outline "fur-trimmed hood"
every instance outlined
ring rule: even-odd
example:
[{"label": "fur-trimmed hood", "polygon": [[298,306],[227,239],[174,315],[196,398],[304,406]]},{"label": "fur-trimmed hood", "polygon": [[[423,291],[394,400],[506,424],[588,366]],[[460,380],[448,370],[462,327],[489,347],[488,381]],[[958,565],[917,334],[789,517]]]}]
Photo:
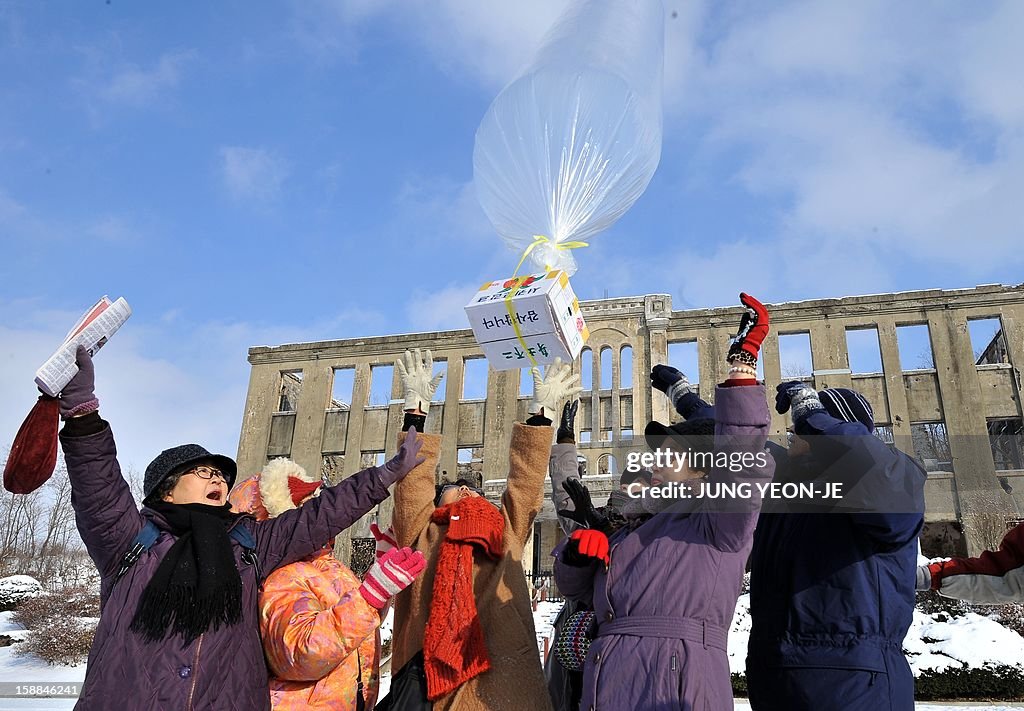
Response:
[{"label": "fur-trimmed hood", "polygon": [[[320,482],[320,478],[309,475],[304,468],[288,458],[277,458],[270,461],[259,475],[259,489],[262,502],[270,518],[274,518],[284,512],[292,509],[297,508],[292,499],[288,483],[289,477],[294,477],[309,483]],[[319,497],[319,488],[313,495]]]}]

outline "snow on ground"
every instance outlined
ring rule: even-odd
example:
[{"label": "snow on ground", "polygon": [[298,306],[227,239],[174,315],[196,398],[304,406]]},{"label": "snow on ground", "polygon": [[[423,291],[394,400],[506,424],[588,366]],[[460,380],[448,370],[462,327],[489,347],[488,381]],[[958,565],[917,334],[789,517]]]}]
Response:
[{"label": "snow on ground", "polygon": [[[1010,665],[1019,664],[1024,657],[1024,638],[990,619],[974,613],[953,617],[940,613],[928,615],[915,610],[913,623],[904,645],[916,675],[926,668],[940,670],[952,666],[981,666],[987,662]],[[83,682],[86,665],[51,667],[40,661],[14,654],[17,645],[0,648],[0,682]],[[729,636],[730,666],[733,671],[742,672],[750,626],[748,594],[739,598]],[[0,698],[0,711],[71,710],[74,705],[74,699],[16,699]],[[550,637],[554,620],[561,608],[562,602],[539,602],[534,614],[539,654],[543,654],[544,639]],[[965,708],[984,708],[990,711],[1020,711],[1024,704],[951,703],[947,704],[917,704],[916,711],[952,711]],[[0,633],[16,639],[24,636],[25,631],[13,622],[11,612],[1,612],[0,617]],[[381,626],[382,640],[390,636],[393,623],[393,614],[389,614]],[[390,686],[390,674],[382,674],[379,698],[385,696]],[[736,711],[751,711],[745,700],[736,700]]]},{"label": "snow on ground", "polygon": [[[1024,659],[1024,638],[993,620],[975,613],[969,613],[954,617],[944,613],[927,614],[915,609],[913,620],[903,645],[914,675],[918,676],[925,670],[941,671],[951,667],[981,667],[988,663],[1011,666],[1020,665]],[[750,630],[749,593],[738,598],[736,610],[729,632],[728,652],[731,672],[742,674],[745,670],[745,659]]]}]

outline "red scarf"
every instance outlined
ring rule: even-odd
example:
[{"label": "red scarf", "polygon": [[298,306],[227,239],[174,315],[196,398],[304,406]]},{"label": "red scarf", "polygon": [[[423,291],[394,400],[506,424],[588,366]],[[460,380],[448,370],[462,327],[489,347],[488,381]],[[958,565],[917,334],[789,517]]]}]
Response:
[{"label": "red scarf", "polygon": [[424,657],[429,701],[434,701],[451,692],[470,679],[490,669],[491,665],[475,600],[473,580],[474,547],[493,560],[499,559],[503,552],[504,519],[499,509],[482,497],[468,497],[435,510],[430,518],[433,523],[449,526],[440,549],[433,587],[433,594],[424,640]]}]

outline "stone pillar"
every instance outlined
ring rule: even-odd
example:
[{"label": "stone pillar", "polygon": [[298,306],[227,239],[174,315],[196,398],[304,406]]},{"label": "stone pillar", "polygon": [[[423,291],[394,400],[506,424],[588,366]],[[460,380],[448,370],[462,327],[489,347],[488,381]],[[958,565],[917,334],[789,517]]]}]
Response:
[{"label": "stone pillar", "polygon": [[1017,305],[1006,305],[1001,308],[1000,320],[1012,370],[1016,399],[1018,407],[1018,416],[1024,416],[1024,407],[1021,396],[1024,389],[1022,381],[1024,377],[1024,307]]},{"label": "stone pillar", "polygon": [[774,406],[774,400],[776,392],[776,386],[783,381],[781,370],[781,360],[779,348],[779,334],[774,330],[770,330],[762,344],[760,351],[760,361],[763,367],[764,381],[772,420],[770,437],[777,437],[781,438],[788,425],[789,415],[777,413]]},{"label": "stone pillar", "polygon": [[448,357],[447,378],[449,379],[446,387],[445,404],[443,414],[441,431],[442,435],[439,462],[440,470],[449,472],[449,476],[453,478],[457,470],[458,429],[459,403],[462,398],[464,385],[465,355],[464,351],[452,352]]},{"label": "stone pillar", "polygon": [[[647,347],[642,349],[643,361],[642,381],[644,381],[645,401],[650,403],[650,407],[635,429],[640,430],[649,420],[657,420],[661,422],[669,422],[671,409],[667,399],[663,397],[654,398],[649,383],[649,373],[654,364],[668,363],[668,343],[667,330],[671,309],[671,298],[667,295],[644,296],[645,314],[645,321],[648,332]],[[640,352],[634,352],[634,364],[638,359]]]},{"label": "stone pillar", "polygon": [[851,387],[851,374],[849,366],[844,326],[842,322],[826,317],[822,320],[811,322],[809,326],[814,376],[814,386],[818,391],[831,387]]},{"label": "stone pillar", "polygon": [[330,402],[331,388],[331,369],[317,360],[303,369],[302,388],[299,396],[290,458],[305,469],[310,474],[319,476],[322,470],[322,445],[326,406]]},{"label": "stone pillar", "polygon": [[906,388],[899,356],[898,342],[895,319],[891,317],[884,317],[878,320],[877,325],[888,410],[890,415],[895,447],[912,457],[916,456],[911,436],[911,423]]},{"label": "stone pillar", "polygon": [[[519,370],[494,371],[492,368],[489,372],[487,391],[487,399],[484,412],[483,480],[502,479],[507,478],[509,455],[513,426],[517,413],[518,386],[521,375]],[[558,417],[545,412],[545,416],[553,420]]]},{"label": "stone pillar", "polygon": [[266,461],[266,454],[269,441],[271,421],[271,413],[277,410],[281,375],[276,363],[252,365],[242,424],[237,456],[238,476],[236,484],[254,475],[261,470]]},{"label": "stone pillar", "polygon": [[927,312],[928,323],[946,426],[949,437],[960,516],[966,535],[969,555],[977,555],[986,547],[973,527],[986,528],[991,527],[990,519],[1013,516],[1015,509],[1012,500],[1000,487],[994,486],[996,476],[988,435],[981,391],[965,316],[959,311],[943,310]]},{"label": "stone pillar", "polygon": [[612,368],[610,388],[611,396],[611,419],[610,424],[612,432],[612,442],[618,442],[620,438],[621,427],[620,412],[621,367],[620,361],[622,344],[620,341],[616,346],[612,347]]},{"label": "stone pillar", "polygon": [[361,447],[363,427],[364,411],[369,399],[371,372],[371,364],[366,362],[356,364],[354,376],[352,399],[350,406],[345,445],[345,457],[343,471],[343,479],[348,477],[361,470]]}]

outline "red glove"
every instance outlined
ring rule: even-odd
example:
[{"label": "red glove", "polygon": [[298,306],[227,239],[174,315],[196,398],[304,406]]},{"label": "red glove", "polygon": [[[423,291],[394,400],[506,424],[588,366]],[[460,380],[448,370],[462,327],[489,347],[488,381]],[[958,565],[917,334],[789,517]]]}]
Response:
[{"label": "red glove", "polygon": [[370,527],[373,536],[375,540],[375,554],[377,561],[389,551],[397,547],[397,542],[393,528],[389,526],[386,531],[382,531],[376,523],[372,523]]},{"label": "red glove", "polygon": [[937,563],[932,563],[927,566],[931,577],[931,590],[939,590],[941,586],[941,576],[940,576],[944,563],[942,562],[935,562]]},{"label": "red glove", "polygon": [[561,559],[563,563],[577,567],[584,567],[597,560],[602,561],[606,566],[610,561],[608,536],[598,530],[590,529],[578,529],[571,534],[569,542],[563,551]]},{"label": "red glove", "polygon": [[[727,357],[728,361],[738,360],[751,366],[756,363],[761,345],[769,331],[769,315],[763,304],[753,297],[745,293],[740,293],[740,301],[746,308],[736,335]],[[748,354],[744,357],[741,352]],[[749,362],[752,357],[753,364]]]}]

